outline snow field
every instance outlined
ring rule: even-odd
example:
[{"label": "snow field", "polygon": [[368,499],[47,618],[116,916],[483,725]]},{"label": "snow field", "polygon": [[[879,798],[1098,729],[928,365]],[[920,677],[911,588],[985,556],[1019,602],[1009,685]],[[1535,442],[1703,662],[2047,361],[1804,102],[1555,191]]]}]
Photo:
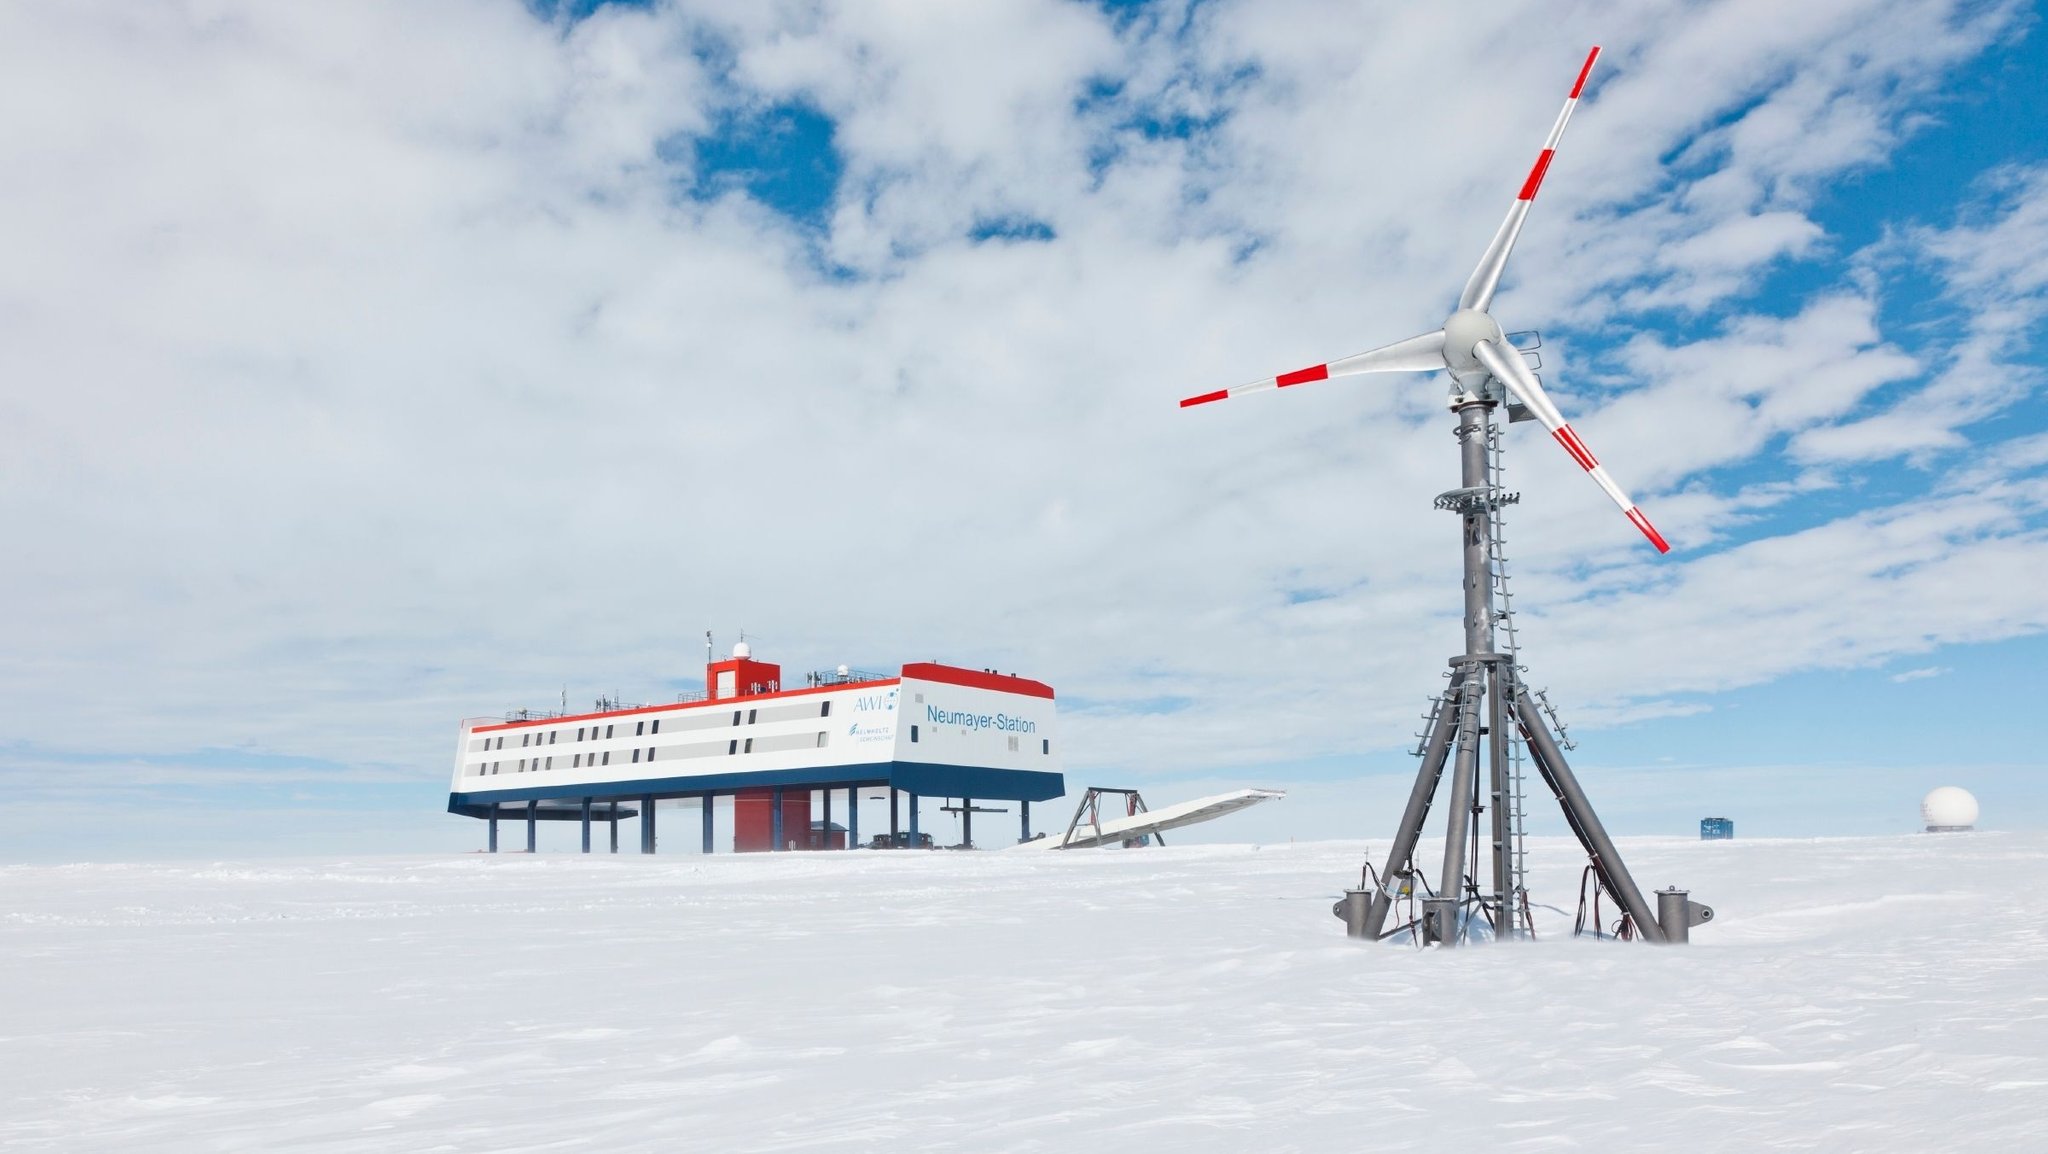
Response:
[{"label": "snow field", "polygon": [[[1328,908],[1359,868],[1364,842],[1033,853],[679,854],[0,867],[0,1144],[15,1150],[1071,1150],[1083,1142],[1136,1150],[1253,1151],[1453,1148],[1934,1150],[1957,1145],[2035,1149],[2048,1122],[2048,930],[2019,904],[2048,864],[2048,834],[1987,834],[1803,841],[1622,839],[1631,869],[1645,889],[1683,883],[1719,913],[1684,949],[1568,940],[1566,915],[1545,911],[1543,942],[1442,952],[1348,942]],[[1582,860],[1569,842],[1537,840],[1531,847],[1537,900],[1570,910]]]}]

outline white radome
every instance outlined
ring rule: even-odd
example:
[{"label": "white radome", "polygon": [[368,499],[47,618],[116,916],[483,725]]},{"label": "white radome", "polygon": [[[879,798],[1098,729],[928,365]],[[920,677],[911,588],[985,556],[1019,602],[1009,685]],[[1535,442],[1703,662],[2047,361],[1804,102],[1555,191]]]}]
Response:
[{"label": "white radome", "polygon": [[739,641],[733,647],[731,656],[735,659],[749,659],[751,656],[751,649],[749,644],[743,641]]},{"label": "white radome", "polygon": [[1973,829],[1980,812],[1978,802],[1971,793],[1959,787],[1944,786],[1935,789],[1926,795],[1921,804],[1921,811],[1927,832],[1947,832]]}]

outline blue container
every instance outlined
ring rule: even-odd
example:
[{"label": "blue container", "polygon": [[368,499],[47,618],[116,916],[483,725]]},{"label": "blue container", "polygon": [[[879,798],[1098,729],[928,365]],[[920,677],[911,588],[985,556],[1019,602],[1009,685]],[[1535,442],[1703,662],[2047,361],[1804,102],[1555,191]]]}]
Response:
[{"label": "blue container", "polygon": [[1734,836],[1734,827],[1731,819],[1715,817],[1701,819],[1700,826],[1700,840],[1732,840]]}]

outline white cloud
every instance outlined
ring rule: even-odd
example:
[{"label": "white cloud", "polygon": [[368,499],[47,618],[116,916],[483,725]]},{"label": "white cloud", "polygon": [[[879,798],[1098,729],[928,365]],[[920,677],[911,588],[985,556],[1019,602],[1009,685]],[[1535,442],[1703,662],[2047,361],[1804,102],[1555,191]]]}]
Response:
[{"label": "white cloud", "polygon": [[2008,408],[2035,390],[2042,380],[2039,366],[2026,359],[2048,309],[2048,276],[2036,255],[2048,250],[2048,166],[2001,171],[1989,183],[1989,197],[1975,209],[1988,219],[1962,221],[1948,227],[1920,226],[1909,231],[1897,245],[1882,246],[1872,259],[1901,261],[1912,273],[1931,266],[1959,315],[1933,344],[1943,370],[1883,412],[1804,434],[1794,445],[1800,456],[1817,461],[1873,460],[1962,448],[1968,442],[1961,430]]},{"label": "white cloud", "polygon": [[[1219,5],[1119,28],[1086,7],[1021,0],[956,12],[804,5],[605,11],[565,30],[507,4],[158,7],[86,3],[0,12],[0,95],[28,114],[0,124],[0,373],[14,439],[0,500],[17,554],[0,576],[11,652],[0,673],[12,733],[45,747],[130,751],[236,745],[437,773],[457,716],[603,691],[650,698],[693,671],[701,629],[750,627],[792,667],[940,657],[1043,674],[1070,695],[1112,703],[1188,697],[1183,711],[1073,717],[1077,761],[1162,771],[1389,744],[1456,643],[1452,524],[1427,503],[1454,478],[1439,381],[1345,383],[1183,414],[1174,399],[1435,325],[1511,195],[1594,28],[1610,32],[1611,62],[1576,121],[1501,300],[1505,322],[1648,325],[1637,309],[1709,308],[1779,261],[1824,251],[1810,208],[1832,178],[1880,160],[1910,126],[1917,99],[1996,35],[2015,10],[1939,4],[1653,4],[1550,19],[1525,10],[1357,12],[1319,4]],[[1560,393],[1623,483],[1643,486],[1702,556],[1653,565],[1597,492],[1517,427],[1515,553],[1544,674],[1609,717],[1697,708],[1672,696],[2043,627],[2034,606],[1962,593],[1978,575],[2039,565],[2038,498],[2017,465],[1972,494],[1946,493],[1716,552],[1716,533],[1829,477],[1702,480],[1790,438],[1813,460],[1834,422],[1924,370],[1852,283],[1779,317],[1735,317],[1696,343],[1648,330],[1619,355],[1642,388],[1598,405],[1567,338],[1553,338]],[[740,104],[806,98],[834,116],[848,176],[824,250],[864,276],[823,273],[807,238],[743,196],[691,203],[665,144]],[[1920,240],[1971,293],[2029,292],[2026,267],[1989,264],[1997,223]],[[979,217],[1013,211],[1053,223],[1052,243],[973,246],[963,233]],[[1127,125],[1183,115],[1216,124],[1186,140]],[[1443,63],[1484,49],[1493,64],[1441,85]],[[707,34],[732,48],[730,78],[695,50]],[[1098,78],[1116,93],[1075,109]]]}]

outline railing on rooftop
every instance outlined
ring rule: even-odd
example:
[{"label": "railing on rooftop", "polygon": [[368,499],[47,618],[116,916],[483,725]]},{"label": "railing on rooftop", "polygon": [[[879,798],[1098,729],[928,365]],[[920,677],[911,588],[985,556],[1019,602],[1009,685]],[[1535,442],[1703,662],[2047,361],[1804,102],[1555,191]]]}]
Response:
[{"label": "railing on rooftop", "polygon": [[894,679],[896,674],[851,669],[842,667],[837,669],[806,673],[806,684],[812,687],[831,685],[847,685],[889,680]]},{"label": "railing on rooftop", "polygon": [[[806,673],[806,685],[811,688],[841,685],[855,685],[896,679],[896,674],[846,668]],[[543,721],[578,715],[568,710],[513,709],[502,716],[505,722]],[[593,713],[611,713],[646,708],[646,704],[625,702],[609,698],[599,698],[594,704]],[[707,689],[679,692],[673,700],[678,705],[712,700]]]},{"label": "railing on rooftop", "polygon": [[[565,708],[558,710],[548,710],[522,708],[510,710],[502,717],[506,723],[551,720],[567,717],[583,715]],[[644,708],[642,704],[625,702],[609,698],[600,698],[595,701],[591,713],[609,713]]]}]

